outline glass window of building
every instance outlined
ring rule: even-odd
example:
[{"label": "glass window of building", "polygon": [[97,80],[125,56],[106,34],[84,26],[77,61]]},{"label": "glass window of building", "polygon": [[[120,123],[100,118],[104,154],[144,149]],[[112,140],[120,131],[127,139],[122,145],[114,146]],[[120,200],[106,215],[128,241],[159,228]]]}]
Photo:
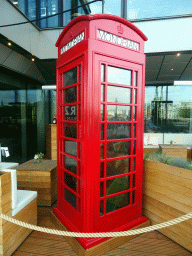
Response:
[{"label": "glass window of building", "polygon": [[[87,3],[86,0],[62,0],[64,1],[58,0],[38,0],[40,1],[32,0],[20,0],[16,1],[12,0],[13,3],[31,20],[41,19],[42,20],[34,21],[35,24],[41,28],[45,28],[60,27],[66,26],[72,19],[80,15],[86,14],[90,14],[91,12],[90,7],[87,5],[81,7],[77,7]],[[58,15],[55,14],[59,13],[61,13],[64,11],[68,11],[62,14]],[[48,16],[50,16],[54,14],[55,16],[48,18]]]},{"label": "glass window of building", "polygon": [[192,86],[146,86],[145,91],[145,133],[192,133]]}]

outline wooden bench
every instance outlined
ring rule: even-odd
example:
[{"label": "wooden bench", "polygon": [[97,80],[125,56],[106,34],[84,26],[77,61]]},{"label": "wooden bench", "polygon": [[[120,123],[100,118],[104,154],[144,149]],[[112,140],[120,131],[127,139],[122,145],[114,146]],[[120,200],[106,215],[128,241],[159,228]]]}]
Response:
[{"label": "wooden bench", "polygon": [[[15,172],[15,178],[16,176],[16,170],[0,170],[0,211],[4,214],[14,218],[15,219],[31,224],[37,225],[37,193],[33,191],[18,191],[14,184],[13,186],[12,181],[14,177],[11,172]],[[1,218],[0,219],[0,255],[5,256],[10,256],[19,246],[26,238],[32,231],[32,230],[14,224]],[[15,188],[18,193],[19,194],[15,195]],[[17,179],[16,182],[17,185]]]}]

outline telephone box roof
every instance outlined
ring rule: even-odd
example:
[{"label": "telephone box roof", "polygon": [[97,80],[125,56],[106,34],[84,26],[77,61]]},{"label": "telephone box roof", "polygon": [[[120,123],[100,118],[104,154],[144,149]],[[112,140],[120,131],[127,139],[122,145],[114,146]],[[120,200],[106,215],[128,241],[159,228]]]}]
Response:
[{"label": "telephone box roof", "polygon": [[57,41],[55,45],[56,45],[57,48],[62,38],[67,31],[75,24],[81,21],[83,21],[88,20],[88,21],[100,19],[104,19],[113,20],[121,23],[129,27],[133,30],[145,41],[149,40],[148,39],[142,31],[135,26],[135,25],[128,21],[118,16],[113,15],[109,14],[96,14],[92,15],[82,15],[78,17],[73,20],[64,28]]}]

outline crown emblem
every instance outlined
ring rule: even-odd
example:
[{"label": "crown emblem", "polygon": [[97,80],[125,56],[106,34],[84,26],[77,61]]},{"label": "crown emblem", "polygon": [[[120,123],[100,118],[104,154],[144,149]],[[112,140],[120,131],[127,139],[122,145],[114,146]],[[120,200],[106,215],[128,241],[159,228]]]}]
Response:
[{"label": "crown emblem", "polygon": [[73,34],[74,33],[70,32],[69,37],[72,38],[73,38]]},{"label": "crown emblem", "polygon": [[118,25],[117,28],[119,34],[123,34],[123,30],[124,32],[123,27],[121,27],[121,23],[119,27]]}]

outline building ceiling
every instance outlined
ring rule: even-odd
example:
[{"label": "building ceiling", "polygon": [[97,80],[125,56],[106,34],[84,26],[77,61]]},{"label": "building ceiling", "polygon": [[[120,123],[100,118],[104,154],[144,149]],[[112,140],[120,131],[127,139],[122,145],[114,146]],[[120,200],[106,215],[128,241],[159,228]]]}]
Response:
[{"label": "building ceiling", "polygon": [[192,80],[192,51],[189,51],[185,52],[176,52],[156,53],[146,54],[146,78],[145,80],[147,85],[173,84],[174,81],[179,80]]}]

